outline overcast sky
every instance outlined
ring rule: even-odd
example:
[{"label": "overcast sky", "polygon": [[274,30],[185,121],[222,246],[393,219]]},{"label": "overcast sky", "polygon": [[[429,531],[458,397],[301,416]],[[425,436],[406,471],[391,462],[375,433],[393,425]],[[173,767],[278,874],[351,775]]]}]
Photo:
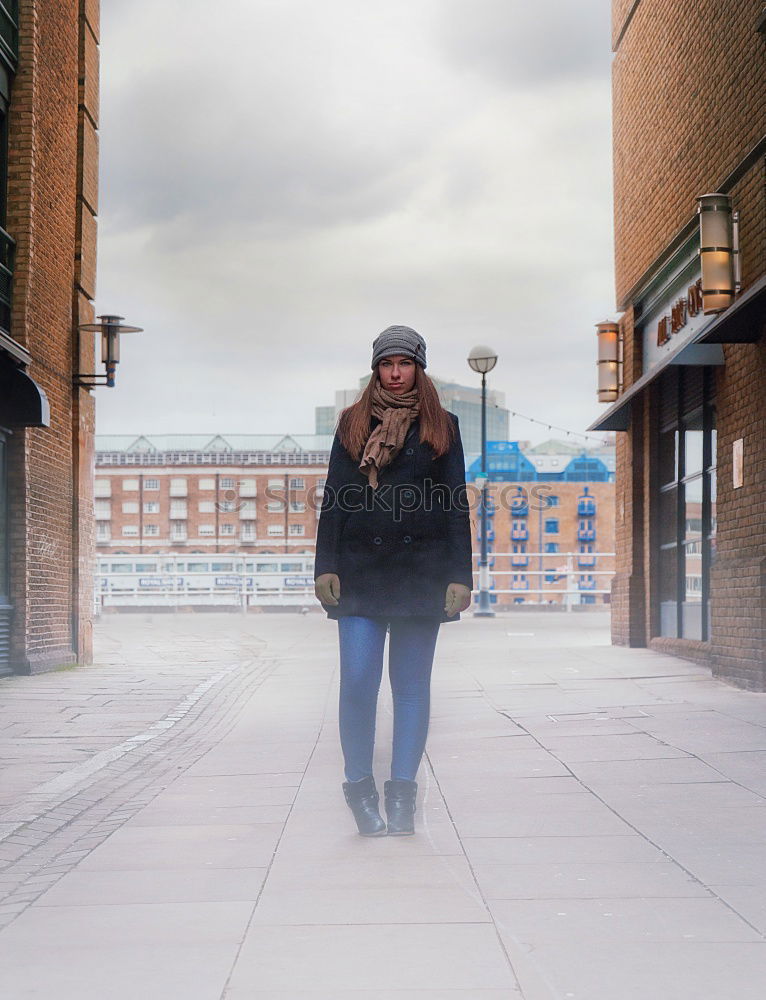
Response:
[{"label": "overcast sky", "polygon": [[[596,322],[613,315],[609,0],[549,0],[544,6],[521,0],[256,0],[102,0],[102,73],[98,312],[117,312],[146,331],[124,339],[116,389],[97,389],[98,433],[230,432],[314,432],[314,406],[333,403],[335,389],[354,386],[369,369],[372,339],[393,322],[414,326],[427,340],[429,374],[473,384],[465,359],[474,343],[489,343],[500,356],[489,385],[505,391],[509,408],[579,431],[604,409],[596,402]],[[538,441],[553,435],[524,421],[512,420],[511,437]]]}]

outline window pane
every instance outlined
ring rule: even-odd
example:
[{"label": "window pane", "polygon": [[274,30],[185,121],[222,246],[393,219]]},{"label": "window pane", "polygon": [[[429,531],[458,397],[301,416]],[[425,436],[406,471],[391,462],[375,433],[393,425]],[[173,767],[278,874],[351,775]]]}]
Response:
[{"label": "window pane", "polygon": [[686,547],[684,555],[684,601],[682,605],[682,638],[702,640],[702,557],[700,549],[700,542],[695,542]]},{"label": "window pane", "polygon": [[701,601],[702,587],[702,565],[701,538],[688,543],[684,546],[685,568],[685,598],[687,602],[697,603]]},{"label": "window pane", "polygon": [[687,418],[684,425],[684,446],[685,450],[684,469],[684,477],[699,472],[703,470],[703,447],[702,410]]},{"label": "window pane", "polygon": [[659,536],[661,545],[677,542],[677,499],[678,493],[677,488],[671,488],[660,493],[659,512]]},{"label": "window pane", "polygon": [[702,608],[701,601],[686,601],[682,607],[682,638],[702,640]]},{"label": "window pane", "polygon": [[659,557],[660,622],[660,634],[664,636],[677,637],[677,551],[674,547],[660,550]]},{"label": "window pane", "polygon": [[[715,564],[717,553],[716,535],[717,529],[717,470],[713,469],[709,475],[710,487],[710,525],[707,543],[708,549],[708,566],[711,567]],[[707,633],[705,638],[709,640],[712,636],[712,628],[710,592],[709,578],[708,581],[707,622]]]},{"label": "window pane", "polygon": [[694,531],[698,537],[701,530],[702,508],[702,477],[700,476],[684,484],[685,517],[685,531],[688,538],[690,532]]},{"label": "window pane", "polygon": [[702,476],[684,484],[684,536],[683,540],[684,576],[684,604],[682,610],[682,637],[687,638],[702,639],[702,618],[701,614],[702,582]]},{"label": "window pane", "polygon": [[8,582],[7,573],[9,545],[7,531],[7,486],[5,452],[6,446],[4,436],[0,435],[0,595],[6,595],[8,591]]},{"label": "window pane", "polygon": [[659,451],[659,464],[660,484],[664,485],[676,481],[678,477],[678,465],[679,437],[678,430],[674,429],[660,434]]}]

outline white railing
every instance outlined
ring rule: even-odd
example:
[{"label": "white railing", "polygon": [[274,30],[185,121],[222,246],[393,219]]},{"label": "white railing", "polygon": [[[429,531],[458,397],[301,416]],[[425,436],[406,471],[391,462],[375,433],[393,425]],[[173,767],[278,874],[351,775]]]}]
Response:
[{"label": "white railing", "polygon": [[275,604],[303,604],[314,601],[314,584],[312,575],[296,574],[294,578],[282,573],[260,574],[257,582],[244,574],[218,574],[218,579],[210,580],[210,573],[168,572],[153,574],[125,574],[118,578],[109,574],[96,573],[96,602],[99,609],[105,606],[156,606],[160,607],[205,606],[238,607],[244,609],[252,605]]},{"label": "white railing", "polygon": [[[170,568],[149,572],[96,572],[96,609],[106,606],[147,606],[176,607],[197,605],[246,608],[259,605],[315,605],[313,571],[309,556],[301,571],[254,572],[236,565],[232,572],[192,571]],[[488,552],[490,565],[487,571],[491,601],[504,605],[516,603],[560,604],[568,609],[582,602],[583,595],[609,595],[615,553],[543,552]],[[478,553],[474,552],[475,593],[478,592]],[[511,566],[512,558],[529,560],[526,566]],[[235,561],[244,557],[234,555]],[[583,565],[592,560],[594,565]]]},{"label": "white railing", "polygon": [[[615,557],[614,552],[554,552],[527,551],[523,552],[488,552],[487,557],[489,565],[487,572],[491,582],[490,595],[512,595],[516,598],[534,595],[538,599],[527,603],[547,604],[552,600],[565,606],[569,610],[573,605],[580,604],[584,595],[607,595],[611,593],[611,580],[615,573],[613,562]],[[507,578],[507,587],[498,587],[496,577]],[[475,572],[478,572],[479,553],[474,552]],[[498,559],[508,564],[508,568],[497,568]],[[524,565],[511,565],[513,559],[526,561]],[[602,567],[607,559],[612,564],[605,568],[598,568],[599,563]],[[536,586],[530,586],[529,576],[535,578]],[[593,580],[581,581],[580,577],[589,577]],[[513,576],[525,577],[515,582]]]}]

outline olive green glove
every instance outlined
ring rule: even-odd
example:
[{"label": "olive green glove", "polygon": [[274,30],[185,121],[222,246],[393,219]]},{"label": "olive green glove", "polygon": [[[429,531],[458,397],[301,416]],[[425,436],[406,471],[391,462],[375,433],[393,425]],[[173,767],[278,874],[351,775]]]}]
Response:
[{"label": "olive green glove", "polygon": [[324,605],[335,606],[339,604],[340,594],[340,581],[338,575],[333,573],[325,573],[316,578],[315,585],[315,595],[320,602]]},{"label": "olive green glove", "polygon": [[466,610],[471,605],[472,594],[471,590],[465,585],[458,583],[450,583],[447,587],[444,610],[448,617],[451,617],[458,613]]}]

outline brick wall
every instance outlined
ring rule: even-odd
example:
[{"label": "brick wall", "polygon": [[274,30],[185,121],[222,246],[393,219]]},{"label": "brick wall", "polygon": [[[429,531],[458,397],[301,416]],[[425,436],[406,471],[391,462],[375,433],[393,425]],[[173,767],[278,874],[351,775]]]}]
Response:
[{"label": "brick wall", "polygon": [[[88,513],[88,462],[92,459],[93,401],[86,391],[72,389],[72,373],[80,367],[82,347],[74,332],[81,312],[88,315],[93,286],[83,287],[75,259],[80,229],[83,185],[79,179],[87,174],[88,197],[92,199],[97,178],[97,146],[83,135],[78,81],[84,76],[94,88],[93,73],[84,69],[81,57],[84,22],[77,4],[60,0],[19,0],[19,64],[9,112],[8,230],[17,241],[12,310],[12,335],[30,350],[33,360],[28,372],[49,396],[51,427],[15,431],[9,450],[10,480],[11,598],[15,608],[12,635],[12,664],[19,672],[32,672],[89,657],[92,596],[82,605],[83,591],[93,591],[88,576],[92,547]],[[91,241],[86,267],[95,275],[95,243]],[[94,17],[98,5],[87,4]]]},{"label": "brick wall", "polygon": [[[638,646],[645,645],[645,599],[646,555],[643,535],[634,532],[634,525],[643,523],[645,503],[645,470],[647,466],[642,428],[645,419],[641,399],[633,402],[633,433],[617,435],[616,456],[617,475],[615,486],[615,529],[616,571],[612,586],[612,640],[614,644]],[[624,383],[630,386],[641,374],[639,337],[634,337],[633,310],[629,308],[621,318],[620,327],[623,340]]]},{"label": "brick wall", "polygon": [[[764,83],[765,39],[754,30],[763,7],[761,0],[641,0],[617,49],[613,63],[614,201],[617,302],[621,302],[677,231],[694,217],[696,196],[714,190],[763,135],[766,118],[766,87]],[[625,12],[626,2],[614,0],[614,21],[618,22]]]},{"label": "brick wall", "polygon": [[[83,323],[93,323],[95,318],[92,300],[96,292],[96,219],[98,204],[99,42],[99,6],[92,0],[80,0],[80,13],[78,26],[77,197],[74,264],[75,278],[72,299],[73,335],[76,372],[96,372],[95,334],[78,329]],[[93,605],[95,534],[93,516],[93,490],[95,411],[95,400],[90,389],[76,388],[74,392],[72,431],[74,458],[75,493],[73,514],[75,555],[73,587],[73,602],[76,610],[74,643],[79,662],[90,662],[92,658],[92,609]]]}]

